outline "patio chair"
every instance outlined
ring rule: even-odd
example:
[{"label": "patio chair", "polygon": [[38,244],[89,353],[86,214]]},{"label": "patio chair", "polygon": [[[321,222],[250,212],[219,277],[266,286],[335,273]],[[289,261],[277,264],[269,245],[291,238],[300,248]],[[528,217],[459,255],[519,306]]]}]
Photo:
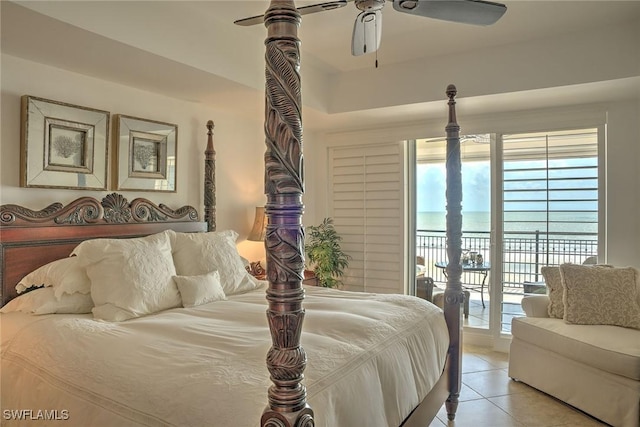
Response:
[{"label": "patio chair", "polygon": [[[435,304],[435,305],[443,309],[444,303],[444,290],[437,287],[431,277],[421,276],[416,278],[416,296],[417,296]],[[467,290],[463,290],[464,298],[463,313],[465,318],[469,318],[469,306],[470,292]]]}]

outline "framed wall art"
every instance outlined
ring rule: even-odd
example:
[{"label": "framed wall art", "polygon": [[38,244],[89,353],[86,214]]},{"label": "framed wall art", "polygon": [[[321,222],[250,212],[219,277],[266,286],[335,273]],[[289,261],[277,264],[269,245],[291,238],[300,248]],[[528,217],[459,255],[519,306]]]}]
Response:
[{"label": "framed wall art", "polygon": [[121,115],[116,119],[116,147],[117,159],[115,163],[115,189],[123,190],[176,192],[177,136],[177,125],[173,124]]},{"label": "framed wall art", "polygon": [[108,139],[110,112],[26,95],[21,98],[21,162],[20,185],[24,187],[35,187],[98,190],[106,190],[108,182]]}]

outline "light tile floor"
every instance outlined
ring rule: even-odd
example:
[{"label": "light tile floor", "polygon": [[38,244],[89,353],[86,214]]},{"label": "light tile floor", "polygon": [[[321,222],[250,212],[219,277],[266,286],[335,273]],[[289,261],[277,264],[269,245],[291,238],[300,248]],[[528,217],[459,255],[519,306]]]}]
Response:
[{"label": "light tile floor", "polygon": [[[469,318],[463,318],[463,325],[479,328],[489,329],[489,317],[490,309],[487,301],[485,301],[485,307],[483,307],[479,299],[475,299],[473,295],[470,297]],[[503,304],[502,323],[501,327],[503,332],[510,333],[511,327],[511,319],[514,317],[523,316],[525,315],[521,307],[520,302],[509,302],[505,301]]]},{"label": "light tile floor", "polygon": [[460,400],[454,421],[448,421],[445,407],[441,408],[435,420],[431,423],[431,427],[441,427],[445,426],[456,427],[593,427],[606,425],[576,409],[554,398],[524,384],[510,379],[507,372],[508,364],[508,354],[492,351],[483,347],[464,345],[462,386]]}]

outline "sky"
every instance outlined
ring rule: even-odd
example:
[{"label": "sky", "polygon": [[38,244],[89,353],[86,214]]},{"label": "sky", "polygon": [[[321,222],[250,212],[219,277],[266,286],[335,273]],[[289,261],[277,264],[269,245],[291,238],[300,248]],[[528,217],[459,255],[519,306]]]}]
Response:
[{"label": "sky", "polygon": [[[446,211],[445,202],[446,172],[444,164],[419,164],[416,171],[417,189],[417,212],[442,212]],[[462,166],[463,194],[463,211],[490,212],[490,170],[488,161],[479,161],[477,162],[464,162]]]},{"label": "sky", "polygon": [[[549,164],[539,161],[517,161],[505,163],[505,190],[528,190],[523,192],[513,191],[504,192],[505,210],[522,209],[536,211],[550,209],[550,211],[563,210],[579,211],[584,210],[592,211],[598,209],[597,204],[598,195],[597,188],[597,159],[588,157],[569,159],[552,159]],[[486,161],[463,161],[462,166],[463,200],[463,212],[490,212],[491,191],[490,172],[490,162]],[[417,212],[446,212],[445,203],[446,172],[444,164],[417,164],[416,176],[417,182]],[[520,181],[507,182],[515,177]],[[526,203],[523,198],[536,201]],[[550,202],[549,206],[545,205],[547,198]],[[514,172],[508,171],[515,168]]]}]

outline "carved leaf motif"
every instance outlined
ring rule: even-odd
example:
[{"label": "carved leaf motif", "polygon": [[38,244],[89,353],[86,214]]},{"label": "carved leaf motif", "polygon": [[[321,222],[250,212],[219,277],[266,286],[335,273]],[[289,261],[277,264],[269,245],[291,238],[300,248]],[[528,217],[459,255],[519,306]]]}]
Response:
[{"label": "carved leaf motif", "polygon": [[126,223],[131,220],[132,214],[127,199],[121,195],[116,193],[111,193],[101,200],[104,207],[104,218],[107,223]]},{"label": "carved leaf motif", "polygon": [[[294,61],[297,60],[298,52],[298,45],[295,43],[282,41],[275,43],[271,43],[267,45],[267,95],[270,100],[272,105],[279,113],[282,120],[293,134],[292,137],[298,141],[302,139],[301,114],[299,105],[300,103],[300,78],[297,67]],[[282,148],[286,148],[288,144],[282,141]]]},{"label": "carved leaf motif", "polygon": [[214,204],[215,200],[215,167],[212,161],[207,161],[205,164],[205,206],[210,206]]},{"label": "carved leaf motif", "polygon": [[34,223],[50,221],[63,208],[62,204],[56,202],[39,211],[35,211],[19,205],[9,204],[0,206],[0,222],[4,225],[10,225],[16,222],[29,222]]},{"label": "carved leaf motif", "polygon": [[265,124],[267,151],[265,155],[265,163],[267,179],[267,192],[276,194],[287,193],[300,193],[304,192],[303,183],[302,136],[301,114],[299,109],[300,99],[300,80],[296,63],[299,59],[298,47],[297,43],[287,42],[272,42],[267,45],[267,69],[266,76],[267,98],[267,110]]},{"label": "carved leaf motif", "polygon": [[179,219],[181,218],[188,217],[192,221],[198,221],[199,217],[197,210],[191,206],[184,206],[176,210],[172,210],[164,204],[160,204],[160,209],[165,212],[171,217],[175,219]]},{"label": "carved leaf motif", "polygon": [[[268,312],[268,317],[270,324],[273,328],[271,328],[273,341],[276,346],[281,349],[290,349],[299,345],[300,338],[305,314],[304,310],[297,310],[299,311],[282,314],[271,311]],[[306,359],[306,357],[303,350],[301,354],[291,354],[287,356],[302,357],[303,363]]]},{"label": "carved leaf motif", "polygon": [[134,207],[132,203],[132,207],[133,219],[137,222],[153,222],[164,221],[168,218],[165,216],[160,214],[159,210],[156,207],[146,203],[139,203]]},{"label": "carved leaf motif", "polygon": [[[187,205],[174,210],[163,204],[157,205],[144,198],[136,199],[129,204],[126,198],[119,194],[113,193],[104,197],[101,202],[91,197],[82,197],[77,199],[65,206],[60,203],[54,203],[39,211],[35,211],[18,205],[9,204],[0,206],[0,224],[7,226],[18,226],[32,224],[91,224],[98,223],[102,220],[107,223],[127,223],[133,220],[137,222],[195,221],[199,220],[198,211],[193,207]],[[214,205],[210,208],[215,210]]]},{"label": "carved leaf motif", "polygon": [[58,224],[78,224],[95,223],[101,219],[103,214],[103,210],[101,204],[96,199],[89,197],[85,197],[76,200],[65,207],[61,211],[54,219],[54,222]]},{"label": "carved leaf motif", "polygon": [[[300,334],[304,313],[301,306],[304,292],[300,285],[304,262],[302,245],[304,234],[302,227],[292,225],[300,222],[302,214],[301,196],[304,191],[304,165],[302,155],[302,124],[300,107],[299,42],[295,31],[301,19],[293,1],[272,1],[264,19],[270,35],[266,43],[266,94],[265,117],[265,189],[268,198],[267,209],[270,224],[267,228],[266,246],[269,287],[267,291],[269,328],[272,334],[273,345],[267,356],[267,364],[274,385],[268,390],[269,406],[261,420],[262,427],[313,427],[313,413],[306,403],[306,390],[301,381],[306,362],[306,356],[300,344]],[[276,22],[285,24],[272,26]]]},{"label": "carved leaf motif", "polygon": [[267,266],[269,276],[275,275],[279,281],[284,281],[288,282],[302,279],[301,271],[303,270],[304,264],[303,246],[304,232],[302,228],[297,228],[294,230],[289,230],[282,228],[277,229],[274,227],[267,226],[266,243],[268,259]]},{"label": "carved leaf motif", "polygon": [[267,367],[274,381],[275,382],[284,381],[288,382],[297,380],[298,381],[302,381],[302,374],[306,365],[306,355],[301,347],[294,349],[279,350],[272,348],[269,351],[267,357]]}]

